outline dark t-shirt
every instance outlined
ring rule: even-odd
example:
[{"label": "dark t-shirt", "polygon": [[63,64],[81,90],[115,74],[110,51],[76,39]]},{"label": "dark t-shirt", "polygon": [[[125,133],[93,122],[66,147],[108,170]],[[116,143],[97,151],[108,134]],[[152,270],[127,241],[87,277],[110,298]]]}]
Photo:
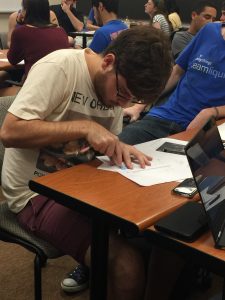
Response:
[{"label": "dark t-shirt", "polygon": [[[68,34],[71,32],[77,31],[76,30],[70,20],[66,13],[62,10],[60,3],[59,5],[54,5],[50,6],[50,8],[56,15],[60,26],[63,27],[67,34]],[[83,14],[75,9],[73,6],[71,10],[73,14],[73,15],[82,22],[84,22]]]},{"label": "dark t-shirt", "polygon": [[10,63],[14,65],[18,63],[23,60],[25,61],[25,77],[26,77],[32,65],[39,60],[39,59],[56,50],[62,49],[69,48],[68,37],[65,32],[63,28],[57,27],[43,27],[45,28],[32,27],[25,25],[23,25],[18,27],[13,31],[11,39],[11,45],[7,55]]}]

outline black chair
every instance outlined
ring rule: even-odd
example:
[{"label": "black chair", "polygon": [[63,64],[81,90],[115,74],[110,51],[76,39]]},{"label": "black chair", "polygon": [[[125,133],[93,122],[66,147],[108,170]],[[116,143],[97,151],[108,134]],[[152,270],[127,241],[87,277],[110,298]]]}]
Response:
[{"label": "black chair", "polygon": [[[0,201],[0,240],[11,243],[18,244],[22,246],[36,255],[34,261],[34,290],[35,288],[34,297],[35,300],[42,300],[42,285],[41,280],[42,274],[41,269],[46,263],[48,258],[56,258],[62,256],[62,253],[47,242],[40,239],[23,229],[18,222],[15,214],[10,211],[6,201]],[[0,97],[0,127],[1,127],[7,111],[9,107],[13,101],[15,97],[9,97]],[[2,168],[2,164],[4,155],[4,146],[0,141],[0,169]]]}]

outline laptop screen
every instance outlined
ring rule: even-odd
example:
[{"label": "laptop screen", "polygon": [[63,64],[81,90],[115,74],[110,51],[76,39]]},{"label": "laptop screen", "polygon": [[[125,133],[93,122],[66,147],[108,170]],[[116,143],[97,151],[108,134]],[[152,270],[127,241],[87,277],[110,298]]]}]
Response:
[{"label": "laptop screen", "polygon": [[209,224],[216,244],[219,239],[225,224],[225,152],[219,132],[214,119],[210,119],[205,125],[194,137],[187,145],[185,148],[185,152],[194,178],[204,207],[209,220]]}]

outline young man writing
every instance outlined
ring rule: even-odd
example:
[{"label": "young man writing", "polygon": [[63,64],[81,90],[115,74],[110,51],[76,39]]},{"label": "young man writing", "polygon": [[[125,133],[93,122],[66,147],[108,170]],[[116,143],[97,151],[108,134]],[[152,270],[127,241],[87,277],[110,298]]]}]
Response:
[{"label": "young man writing", "polygon": [[[171,70],[170,47],[167,39],[162,32],[156,29],[140,26],[122,32],[105,51],[101,56],[89,49],[81,50],[72,49],[55,51],[37,62],[32,68],[23,87],[10,108],[1,130],[1,137],[4,144],[7,148],[5,153],[2,176],[2,188],[11,210],[17,214],[18,221],[28,230],[48,241],[64,253],[70,255],[79,262],[85,263],[87,251],[90,245],[90,236],[91,228],[89,219],[71,210],[61,206],[50,199],[34,193],[28,188],[28,182],[33,176],[38,176],[70,166],[80,161],[86,161],[92,158],[94,150],[110,157],[112,162],[120,166],[123,161],[128,168],[132,168],[131,157],[135,157],[143,168],[150,163],[149,158],[131,146],[121,143],[116,135],[122,130],[122,107],[126,106],[132,99],[145,99],[147,104],[160,94],[167,80]],[[143,295],[144,283],[144,266],[139,254],[122,239],[116,236],[110,240],[109,263],[110,276],[114,278],[109,297],[113,299],[141,299]],[[76,291],[78,285],[76,272],[72,272],[69,279],[62,282],[64,290]]]}]

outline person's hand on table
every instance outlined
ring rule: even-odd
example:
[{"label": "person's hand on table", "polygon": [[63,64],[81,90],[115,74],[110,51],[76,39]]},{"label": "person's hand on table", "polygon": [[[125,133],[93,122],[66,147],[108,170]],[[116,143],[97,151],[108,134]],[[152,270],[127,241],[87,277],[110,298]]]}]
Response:
[{"label": "person's hand on table", "polygon": [[117,136],[111,133],[106,129],[100,125],[94,122],[90,122],[87,130],[86,139],[90,145],[94,150],[99,152],[109,157],[112,163],[120,167],[124,163],[127,168],[132,169],[132,159],[138,162],[143,169],[146,165],[150,165],[151,158],[138,150],[134,147],[120,142]]},{"label": "person's hand on table", "polygon": [[141,168],[145,168],[145,166],[149,166],[151,163],[149,162],[153,159],[147,155],[146,155],[137,149],[133,146],[125,144],[121,142],[119,142],[120,144],[120,149],[119,151],[114,153],[112,157],[110,157],[111,161],[111,163],[120,166],[121,166],[123,162],[128,169],[132,169],[133,167],[132,161],[139,164]]}]

